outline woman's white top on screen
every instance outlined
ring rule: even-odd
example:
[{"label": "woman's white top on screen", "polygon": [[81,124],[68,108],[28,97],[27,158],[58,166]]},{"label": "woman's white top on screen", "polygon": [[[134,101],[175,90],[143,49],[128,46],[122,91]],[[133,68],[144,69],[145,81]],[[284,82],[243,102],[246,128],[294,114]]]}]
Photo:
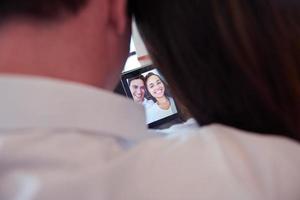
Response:
[{"label": "woman's white top on screen", "polygon": [[146,108],[146,115],[147,123],[150,123],[164,118],[174,114],[178,112],[177,111],[175,103],[173,98],[172,97],[168,97],[170,104],[169,109],[165,110],[160,108],[156,101],[151,107]]}]

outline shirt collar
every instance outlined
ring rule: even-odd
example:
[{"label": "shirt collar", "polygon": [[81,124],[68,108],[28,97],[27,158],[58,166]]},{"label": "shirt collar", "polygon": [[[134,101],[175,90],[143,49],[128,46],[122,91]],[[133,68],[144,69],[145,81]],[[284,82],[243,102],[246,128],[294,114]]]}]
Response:
[{"label": "shirt collar", "polygon": [[94,87],[82,84],[47,78],[24,76],[0,75],[0,91],[1,95],[0,108],[0,129],[37,128],[46,128],[50,129],[65,128],[73,128],[111,134],[126,139],[137,139],[137,137],[143,137],[147,130],[146,127],[144,111],[142,106],[136,104],[128,99]]}]

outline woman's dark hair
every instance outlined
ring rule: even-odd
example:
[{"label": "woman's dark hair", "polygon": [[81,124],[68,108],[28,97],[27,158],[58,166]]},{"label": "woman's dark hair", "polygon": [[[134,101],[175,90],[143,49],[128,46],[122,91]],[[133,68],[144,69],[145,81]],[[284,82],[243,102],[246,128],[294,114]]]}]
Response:
[{"label": "woman's dark hair", "polygon": [[145,82],[146,88],[147,93],[151,100],[154,100],[152,101],[157,102],[156,98],[152,96],[148,89],[147,84],[148,79],[152,76],[154,76],[158,77],[163,84],[165,88],[165,92],[164,93],[166,97],[170,97],[169,91],[168,90],[168,86],[167,84],[159,75],[152,72],[148,73],[145,77],[144,82]]},{"label": "woman's dark hair", "polygon": [[173,91],[185,104],[193,115],[202,126],[213,123],[219,123],[250,131],[271,134],[284,135],[300,141],[300,2],[296,0],[163,0],[130,0],[129,11],[134,15],[138,27],[149,51],[154,61],[160,68],[170,85]]},{"label": "woman's dark hair", "polygon": [[75,14],[86,4],[87,0],[0,0],[0,21],[2,22],[8,18],[22,16],[29,17],[33,19],[40,20],[51,20],[61,16],[67,13]]}]

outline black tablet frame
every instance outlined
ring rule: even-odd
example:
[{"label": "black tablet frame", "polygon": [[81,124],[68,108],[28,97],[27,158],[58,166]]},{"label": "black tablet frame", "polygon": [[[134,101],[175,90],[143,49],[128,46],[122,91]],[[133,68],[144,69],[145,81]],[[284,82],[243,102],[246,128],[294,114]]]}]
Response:
[{"label": "black tablet frame", "polygon": [[[129,86],[127,80],[131,78],[139,76],[139,75],[152,70],[155,69],[161,74],[161,73],[158,68],[152,65],[149,65],[142,67],[132,70],[124,72],[121,75],[121,81],[122,85],[127,97],[133,99],[133,97],[129,88]],[[179,118],[180,114],[180,110],[179,110],[176,102],[174,99],[177,112],[172,115],[169,116],[158,120],[151,123],[147,124],[149,128],[156,128],[163,124],[173,121],[175,119]]]}]

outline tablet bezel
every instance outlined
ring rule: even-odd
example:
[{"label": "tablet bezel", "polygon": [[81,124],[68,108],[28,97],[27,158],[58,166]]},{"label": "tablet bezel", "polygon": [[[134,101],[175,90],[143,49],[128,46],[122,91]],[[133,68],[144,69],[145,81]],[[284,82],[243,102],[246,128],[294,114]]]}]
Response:
[{"label": "tablet bezel", "polygon": [[[152,65],[148,65],[136,69],[124,72],[121,75],[121,81],[122,85],[127,97],[133,99],[133,97],[129,88],[129,86],[127,80],[131,78],[135,77],[147,72],[155,69],[158,70],[158,71],[161,76],[161,73],[158,68]],[[172,121],[173,120],[179,118],[180,114],[180,110],[179,110],[175,99],[175,106],[177,111],[178,112],[171,115],[148,124],[146,123],[147,124],[149,128],[155,128],[163,124],[165,124]]]}]

